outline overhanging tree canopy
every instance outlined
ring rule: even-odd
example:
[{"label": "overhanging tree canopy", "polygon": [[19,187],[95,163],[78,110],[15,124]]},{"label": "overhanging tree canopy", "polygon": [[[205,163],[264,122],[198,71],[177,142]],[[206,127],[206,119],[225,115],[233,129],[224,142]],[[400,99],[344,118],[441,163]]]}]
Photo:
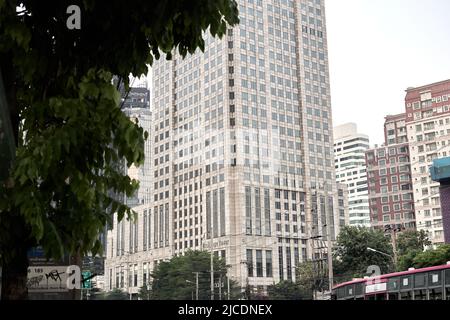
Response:
[{"label": "overhanging tree canopy", "polygon": [[[111,82],[113,74],[126,83],[130,73],[137,77],[147,73],[149,64],[163,52],[169,56],[175,48],[182,56],[204,48],[203,32],[209,29],[213,36],[223,36],[227,23],[231,25],[238,23],[237,3],[233,0],[193,0],[113,1],[103,2],[90,0],[78,1],[67,0],[33,1],[0,0],[0,63],[17,149],[8,185],[2,180],[0,186],[0,253],[4,266],[3,297],[24,297],[26,276],[26,249],[37,244],[42,245],[49,256],[59,258],[64,251],[85,253],[91,251],[96,254],[101,248],[96,236],[110,217],[106,212],[108,207],[119,212],[120,219],[131,210],[110,197],[110,190],[131,195],[139,185],[113,166],[120,159],[125,159],[129,165],[143,163],[143,130],[120,112],[118,92]],[[74,4],[81,8],[81,30],[70,30],[66,27],[67,7]],[[11,289],[11,282],[16,283],[16,289]],[[16,9],[22,4],[20,12]]]}]

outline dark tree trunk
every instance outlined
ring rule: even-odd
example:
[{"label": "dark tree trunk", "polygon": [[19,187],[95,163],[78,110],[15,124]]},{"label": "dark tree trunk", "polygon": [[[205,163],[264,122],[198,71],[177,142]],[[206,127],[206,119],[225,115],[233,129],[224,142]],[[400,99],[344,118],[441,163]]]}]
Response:
[{"label": "dark tree trunk", "polygon": [[[30,241],[30,230],[28,229],[24,220],[17,212],[2,212],[3,220],[2,232],[7,232],[7,236],[2,239],[4,243],[0,243],[0,251],[3,260],[2,269],[1,300],[23,300],[28,298],[27,284],[28,266],[28,259],[27,254],[32,245]],[[20,120],[17,106],[15,73],[14,71],[11,53],[1,57],[0,66],[0,76],[4,87],[0,86],[0,91],[4,91],[7,106],[6,110],[8,110],[14,137],[14,148],[17,148],[19,141],[19,126]],[[10,174],[6,170],[0,174],[2,180],[6,180]],[[12,166],[7,164],[6,168],[10,168]],[[10,159],[11,162],[15,160]]]},{"label": "dark tree trunk", "polygon": [[1,296],[2,300],[26,300],[28,297],[27,282],[28,264],[27,249],[20,243],[18,243],[18,246],[14,248],[14,254],[9,261],[3,264],[2,271],[2,294]]}]

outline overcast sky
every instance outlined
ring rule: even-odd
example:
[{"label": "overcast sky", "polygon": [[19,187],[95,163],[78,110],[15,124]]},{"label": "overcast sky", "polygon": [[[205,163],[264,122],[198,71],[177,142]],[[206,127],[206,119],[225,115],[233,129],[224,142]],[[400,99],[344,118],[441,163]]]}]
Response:
[{"label": "overcast sky", "polygon": [[357,122],[359,131],[370,136],[371,145],[383,143],[383,124],[385,115],[402,113],[404,109],[405,88],[419,86],[443,80],[450,79],[450,0],[326,0],[332,102],[334,126],[348,122]]}]

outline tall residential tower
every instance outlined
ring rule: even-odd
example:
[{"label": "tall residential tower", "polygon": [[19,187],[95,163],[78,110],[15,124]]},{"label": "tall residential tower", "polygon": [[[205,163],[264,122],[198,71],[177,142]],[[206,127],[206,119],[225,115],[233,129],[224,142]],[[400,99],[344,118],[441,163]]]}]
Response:
[{"label": "tall residential tower", "polygon": [[369,199],[372,227],[380,229],[390,233],[405,230],[415,230],[416,224],[414,210],[414,198],[411,175],[411,166],[409,146],[406,131],[405,114],[397,114],[399,115],[386,116],[384,127],[385,145],[366,151],[366,162],[368,173]]},{"label": "tall residential tower", "polygon": [[415,212],[417,223],[417,229],[427,231],[430,239],[434,245],[444,244],[443,226],[439,188],[439,183],[432,181],[429,170],[433,160],[450,155],[450,80],[440,82],[413,88],[407,88],[405,101],[406,117],[406,127],[410,148],[412,178],[415,204]]}]

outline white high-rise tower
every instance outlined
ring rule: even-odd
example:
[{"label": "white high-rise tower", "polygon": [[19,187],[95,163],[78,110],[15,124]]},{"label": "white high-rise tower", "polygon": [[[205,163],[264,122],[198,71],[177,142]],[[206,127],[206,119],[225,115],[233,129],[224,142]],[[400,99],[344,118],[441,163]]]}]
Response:
[{"label": "white high-rise tower", "polygon": [[354,226],[362,226],[371,227],[368,188],[367,175],[367,169],[365,159],[365,153],[369,148],[369,137],[364,134],[358,133],[356,124],[352,123],[347,123],[334,128],[334,146],[335,158],[336,180],[340,183],[347,185],[348,191],[349,213],[349,225]]}]

